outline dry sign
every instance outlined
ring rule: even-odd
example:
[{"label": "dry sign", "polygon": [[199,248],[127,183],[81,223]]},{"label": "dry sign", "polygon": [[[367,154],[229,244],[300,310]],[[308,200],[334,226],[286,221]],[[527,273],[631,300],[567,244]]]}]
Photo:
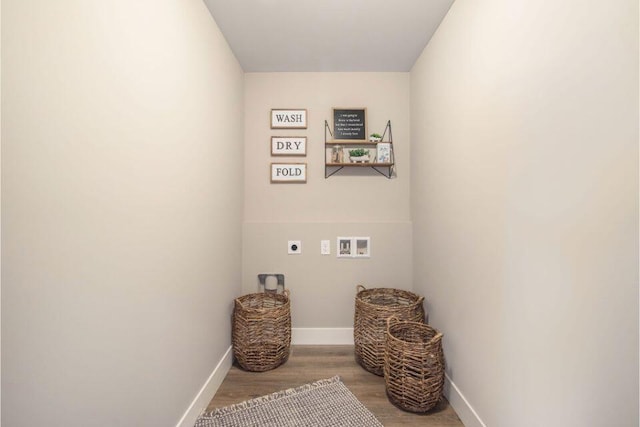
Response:
[{"label": "dry sign", "polygon": [[276,156],[306,156],[306,137],[291,137],[271,136],[271,155]]},{"label": "dry sign", "polygon": [[307,163],[271,163],[271,183],[306,183]]}]

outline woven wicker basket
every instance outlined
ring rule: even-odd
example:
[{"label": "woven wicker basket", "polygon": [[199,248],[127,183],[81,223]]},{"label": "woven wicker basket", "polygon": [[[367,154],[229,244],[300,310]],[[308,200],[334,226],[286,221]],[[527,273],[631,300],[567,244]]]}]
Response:
[{"label": "woven wicker basket", "polygon": [[285,290],[283,294],[269,293],[257,293],[245,295],[235,299],[235,305],[233,317],[232,340],[234,355],[240,366],[245,370],[259,372],[270,370],[279,366],[287,360],[290,352],[291,332],[291,323],[289,291]]},{"label": "woven wicker basket", "polygon": [[387,396],[392,403],[402,409],[410,412],[421,413],[431,410],[441,399],[444,381],[445,362],[442,347],[442,339],[443,335],[428,325],[421,323],[405,321],[400,321],[394,317],[390,317],[387,322],[387,328],[385,346],[384,374]]},{"label": "woven wicker basket", "polygon": [[383,375],[385,334],[387,326],[385,321],[391,316],[395,316],[401,320],[407,320],[419,322],[423,322],[425,315],[423,304],[424,298],[408,291],[388,288],[378,288],[366,289],[363,285],[358,285],[355,301],[354,332],[355,356],[356,360],[364,369],[379,376]]}]

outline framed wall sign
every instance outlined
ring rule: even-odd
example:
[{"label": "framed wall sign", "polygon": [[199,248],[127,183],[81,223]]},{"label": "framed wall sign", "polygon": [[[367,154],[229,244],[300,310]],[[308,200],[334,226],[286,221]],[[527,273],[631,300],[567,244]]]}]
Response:
[{"label": "framed wall sign", "polygon": [[307,129],[307,109],[271,109],[271,129]]},{"label": "framed wall sign", "polygon": [[306,137],[293,137],[271,136],[271,156],[306,156]]},{"label": "framed wall sign", "polygon": [[334,126],[333,135],[334,140],[339,141],[367,141],[366,115],[367,111],[366,108],[333,108],[333,122]]},{"label": "framed wall sign", "polygon": [[271,163],[271,183],[306,183],[307,169],[307,163]]}]

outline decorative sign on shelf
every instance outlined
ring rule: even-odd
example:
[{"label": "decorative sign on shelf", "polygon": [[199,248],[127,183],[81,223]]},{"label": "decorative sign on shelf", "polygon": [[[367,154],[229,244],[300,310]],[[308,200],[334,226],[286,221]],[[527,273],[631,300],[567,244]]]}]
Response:
[{"label": "decorative sign on shelf", "polygon": [[391,163],[391,143],[385,142],[386,143],[378,142],[376,148],[377,154],[376,163]]},{"label": "decorative sign on shelf", "polygon": [[271,163],[271,183],[306,183],[307,167],[307,163]]},{"label": "decorative sign on shelf", "polygon": [[367,141],[366,120],[366,108],[333,108],[333,117],[334,129],[333,136],[334,140],[339,141],[343,140],[348,141]]},{"label": "decorative sign on shelf", "polygon": [[293,137],[271,136],[271,156],[306,156],[306,137]]},{"label": "decorative sign on shelf", "polygon": [[307,129],[307,109],[271,109],[271,129]]}]

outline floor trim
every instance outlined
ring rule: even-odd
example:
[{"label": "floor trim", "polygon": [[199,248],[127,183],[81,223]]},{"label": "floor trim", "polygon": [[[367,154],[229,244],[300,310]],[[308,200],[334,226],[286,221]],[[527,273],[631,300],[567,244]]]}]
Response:
[{"label": "floor trim", "polygon": [[353,328],[292,328],[292,345],[354,345],[353,332]]},{"label": "floor trim", "polygon": [[[178,423],[175,427],[192,427],[199,416],[206,408],[225,378],[232,365],[233,359],[233,350],[230,346],[216,366]],[[353,328],[292,328],[292,345],[353,345]],[[453,381],[445,374],[444,394],[453,409],[466,427],[487,427]]]},{"label": "floor trim", "polygon": [[216,366],[213,371],[200,390],[191,404],[175,427],[193,427],[197,419],[210,402],[226,376],[232,365],[233,359],[233,353],[231,345]]},{"label": "floor trim", "polygon": [[462,422],[467,427],[486,427],[486,426],[479,416],[452,380],[445,374],[444,394],[452,408],[453,408]]}]

